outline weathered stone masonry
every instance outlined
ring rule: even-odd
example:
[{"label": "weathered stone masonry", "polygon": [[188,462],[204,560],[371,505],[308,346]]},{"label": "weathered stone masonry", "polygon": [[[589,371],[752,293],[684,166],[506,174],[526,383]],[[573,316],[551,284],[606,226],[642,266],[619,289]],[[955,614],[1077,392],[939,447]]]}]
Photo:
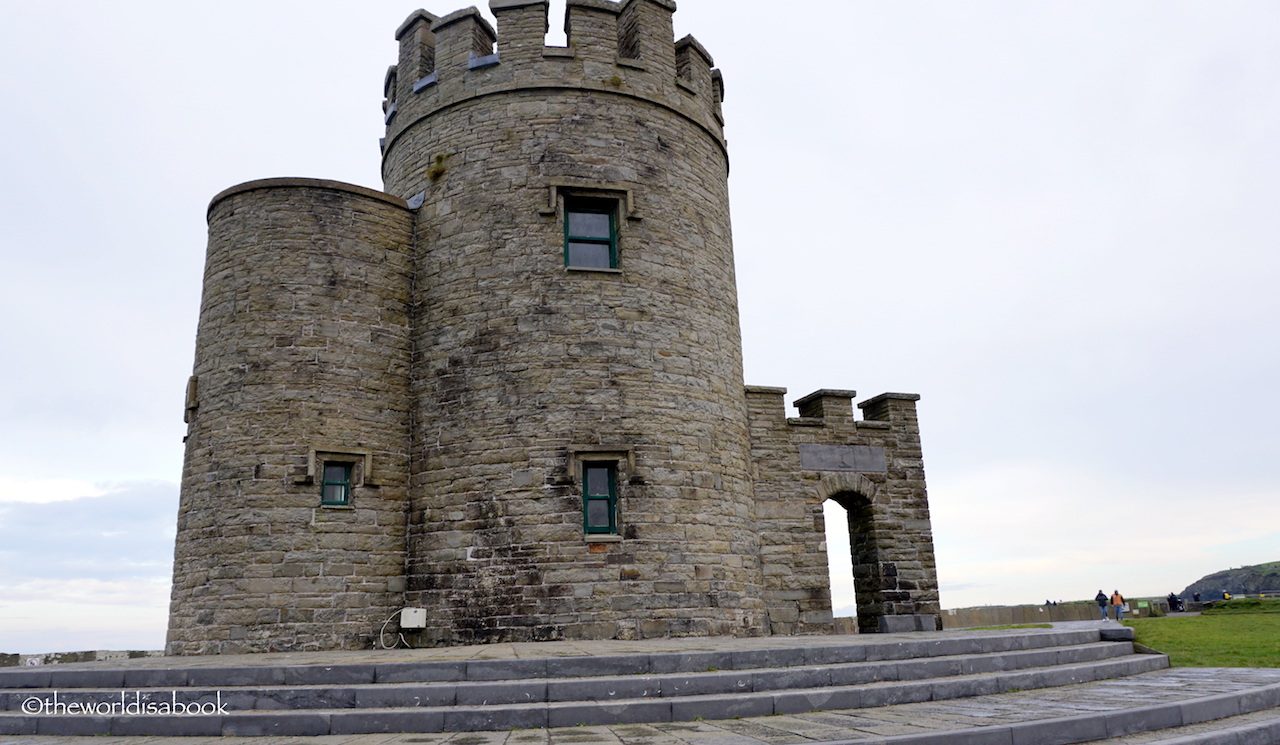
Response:
[{"label": "weathered stone masonry", "polygon": [[766,597],[773,634],[824,631],[830,622],[831,606],[822,503],[833,498],[848,511],[859,630],[863,632],[935,630],[940,612],[921,450],[914,394],[886,393],[859,404],[865,419],[855,420],[851,403],[855,391],[820,390],[797,401],[800,417],[785,418],[784,389],[749,386],[747,392],[751,431],[751,454]]},{"label": "weathered stone masonry", "polygon": [[[546,0],[492,0],[500,36],[473,7],[441,18],[417,10],[398,31],[399,59],[385,79],[384,193],[333,182],[300,179],[257,181],[232,188],[214,198],[195,369],[188,392],[188,429],[168,649],[173,654],[369,647],[380,628],[404,606],[428,608],[428,627],[404,632],[416,645],[547,639],[824,632],[832,626],[820,503],[834,498],[850,510],[862,631],[934,628],[938,595],[913,395],[888,394],[863,403],[865,421],[854,421],[850,392],[821,391],[798,402],[801,417],[786,419],[781,389],[744,388],[728,204],[728,163],[720,104],[725,86],[708,53],[690,36],[672,44],[671,0],[568,0],[568,48],[545,47]],[[610,265],[568,266],[566,209],[609,215]],[[608,471],[614,528],[585,527],[585,473]],[[347,503],[320,504],[327,463],[348,469]]]}]

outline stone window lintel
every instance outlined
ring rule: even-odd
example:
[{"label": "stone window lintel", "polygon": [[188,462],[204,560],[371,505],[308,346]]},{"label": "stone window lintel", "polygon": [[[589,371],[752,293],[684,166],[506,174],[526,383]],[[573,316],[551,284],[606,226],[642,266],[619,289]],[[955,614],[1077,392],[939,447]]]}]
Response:
[{"label": "stone window lintel", "polygon": [[352,487],[360,486],[377,487],[382,484],[375,478],[372,462],[372,455],[371,451],[338,447],[312,447],[308,453],[305,474],[295,476],[294,484],[315,484],[319,466],[326,461],[357,464],[361,466],[358,482],[354,473]]},{"label": "stone window lintel", "polygon": [[619,480],[624,481],[624,477],[629,478],[635,474],[635,464],[634,447],[629,445],[570,445],[568,449],[569,460],[568,471],[573,484],[577,485],[581,477],[581,465],[585,462],[615,462],[619,464]]},{"label": "stone window lintel", "polygon": [[614,199],[621,202],[623,214],[629,220],[637,221],[643,219],[635,206],[632,190],[605,183],[578,181],[553,181],[548,184],[548,204],[539,210],[539,214],[546,216],[554,216],[558,214],[561,199],[565,195],[605,199]]}]

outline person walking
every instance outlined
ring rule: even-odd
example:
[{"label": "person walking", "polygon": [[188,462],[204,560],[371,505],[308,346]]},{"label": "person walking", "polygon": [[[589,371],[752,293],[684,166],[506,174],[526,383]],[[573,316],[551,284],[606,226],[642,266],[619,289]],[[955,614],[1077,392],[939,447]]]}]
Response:
[{"label": "person walking", "polygon": [[1121,621],[1123,618],[1125,599],[1116,589],[1110,599],[1110,603],[1114,610],[1115,618],[1116,621]]},{"label": "person walking", "polygon": [[1101,620],[1107,620],[1108,616],[1107,606],[1109,601],[1107,597],[1100,588],[1095,598],[1095,601],[1098,605],[1100,610]]}]

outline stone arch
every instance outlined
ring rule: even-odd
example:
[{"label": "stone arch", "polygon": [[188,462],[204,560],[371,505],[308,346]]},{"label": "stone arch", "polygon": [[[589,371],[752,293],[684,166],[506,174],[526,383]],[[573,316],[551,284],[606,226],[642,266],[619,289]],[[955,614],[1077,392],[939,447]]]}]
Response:
[{"label": "stone arch", "polygon": [[877,485],[863,474],[846,472],[826,472],[820,478],[817,485],[817,489],[820,502],[831,499],[840,494],[849,494],[860,495],[873,504],[877,501],[878,492]]},{"label": "stone arch", "polygon": [[885,560],[882,543],[885,534],[876,510],[879,494],[877,484],[861,473],[827,473],[822,476],[818,485],[818,495],[822,501],[830,500],[840,505],[846,511],[858,628],[860,633],[874,633],[882,630],[882,618],[887,612],[885,590],[890,585],[896,585],[896,567]]}]

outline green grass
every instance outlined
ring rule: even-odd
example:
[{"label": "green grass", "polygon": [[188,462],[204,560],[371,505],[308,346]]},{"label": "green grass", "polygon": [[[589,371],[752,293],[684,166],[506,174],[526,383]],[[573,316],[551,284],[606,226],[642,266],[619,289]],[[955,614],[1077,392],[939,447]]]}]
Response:
[{"label": "green grass", "polygon": [[1243,598],[1227,601],[1215,601],[1213,607],[1204,609],[1203,613],[1213,615],[1252,614],[1257,613],[1280,613],[1280,598],[1261,599],[1257,598]]},{"label": "green grass", "polygon": [[1211,615],[1127,620],[1123,624],[1135,629],[1138,643],[1169,655],[1172,665],[1184,667],[1280,667],[1280,614],[1252,612]]}]

